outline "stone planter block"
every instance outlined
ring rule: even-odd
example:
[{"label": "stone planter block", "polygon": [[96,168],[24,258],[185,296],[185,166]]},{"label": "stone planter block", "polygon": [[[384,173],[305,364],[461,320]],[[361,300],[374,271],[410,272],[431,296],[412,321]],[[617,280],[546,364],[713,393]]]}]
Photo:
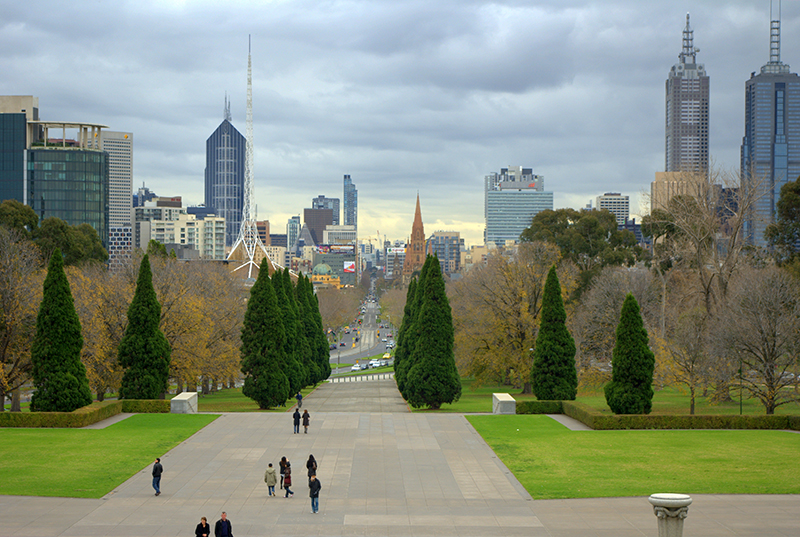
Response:
[{"label": "stone planter block", "polygon": [[684,520],[688,515],[688,506],[692,503],[692,499],[689,495],[666,493],[658,493],[650,496],[648,500],[653,505],[654,513],[658,520],[658,533],[659,537],[682,537],[683,531]]},{"label": "stone planter block", "polygon": [[183,392],[172,398],[170,404],[170,413],[189,414],[197,413],[198,407],[198,401],[197,392]]},{"label": "stone planter block", "polygon": [[516,414],[516,402],[514,398],[507,393],[493,393],[493,414]]}]

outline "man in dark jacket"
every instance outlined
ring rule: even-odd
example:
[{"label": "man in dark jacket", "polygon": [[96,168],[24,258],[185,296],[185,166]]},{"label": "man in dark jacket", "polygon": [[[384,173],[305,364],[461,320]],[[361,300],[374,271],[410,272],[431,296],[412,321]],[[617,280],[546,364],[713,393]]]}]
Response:
[{"label": "man in dark jacket", "polygon": [[311,501],[312,513],[317,513],[319,509],[319,493],[322,487],[320,482],[315,475],[311,475],[309,479],[309,483],[310,495]]},{"label": "man in dark jacket", "polygon": [[232,531],[232,527],[231,523],[227,518],[226,512],[221,512],[221,519],[216,522],[215,527],[215,537],[233,537]]},{"label": "man in dark jacket", "polygon": [[160,484],[161,476],[163,472],[163,468],[160,462],[160,458],[156,458],[152,471],[152,476],[153,478],[152,485],[155,491],[155,496],[160,496]]},{"label": "man in dark jacket", "polygon": [[294,431],[294,435],[299,433],[299,429],[301,417],[301,415],[298,409],[297,408],[293,414]]}]

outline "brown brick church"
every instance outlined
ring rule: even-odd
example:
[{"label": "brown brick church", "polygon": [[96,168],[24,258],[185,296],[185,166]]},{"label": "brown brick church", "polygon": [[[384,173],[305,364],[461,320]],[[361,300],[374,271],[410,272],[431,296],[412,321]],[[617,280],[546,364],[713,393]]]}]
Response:
[{"label": "brown brick church", "polygon": [[424,229],[421,214],[419,194],[417,194],[415,215],[410,239],[407,245],[402,274],[404,284],[408,284],[415,271],[420,271],[425,261],[426,254]]}]

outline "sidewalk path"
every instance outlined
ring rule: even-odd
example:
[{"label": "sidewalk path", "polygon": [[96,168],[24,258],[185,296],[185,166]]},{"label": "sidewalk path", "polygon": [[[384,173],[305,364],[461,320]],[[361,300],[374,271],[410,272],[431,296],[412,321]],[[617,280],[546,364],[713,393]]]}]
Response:
[{"label": "sidewalk path", "polygon": [[[233,413],[224,415],[161,458],[165,468],[161,496],[155,498],[151,487],[150,460],[144,461],[142,470],[101,500],[0,496],[1,536],[76,536],[141,537],[190,535],[202,515],[214,523],[223,509],[229,514],[236,537],[275,536],[415,536],[637,537],[657,535],[656,519],[646,498],[623,498],[533,501],[462,415],[445,414],[371,411],[368,406],[397,405],[385,382],[326,384],[303,401],[312,416],[309,434],[293,435],[290,415],[282,413]],[[686,521],[685,537],[796,536],[800,517],[800,496],[695,496]],[[288,456],[295,472],[294,498],[268,498],[262,475],[269,461],[276,465],[282,456]],[[311,514],[305,477],[305,461],[312,452],[318,461],[322,490],[319,515]],[[373,390],[357,394],[352,389]]]}]

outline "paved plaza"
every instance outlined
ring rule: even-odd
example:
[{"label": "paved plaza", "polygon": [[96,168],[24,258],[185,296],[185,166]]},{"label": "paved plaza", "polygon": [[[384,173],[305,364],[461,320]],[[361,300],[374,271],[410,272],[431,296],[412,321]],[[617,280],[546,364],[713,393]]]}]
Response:
[{"label": "paved plaza", "polygon": [[[151,488],[150,461],[142,461],[143,469],[101,500],[0,496],[0,536],[126,536],[137,537],[191,535],[200,517],[205,515],[213,525],[222,510],[227,511],[235,536],[508,536],[595,537],[657,536],[657,524],[646,497],[534,501],[461,414],[410,413],[391,380],[323,385],[303,401],[312,416],[309,434],[293,434],[290,413],[227,413],[168,453],[161,454],[164,471],[161,496],[155,497]],[[686,537],[787,536],[800,533],[800,497],[788,495],[764,496],[726,496],[698,495],[689,510],[685,533]],[[295,473],[294,498],[269,498],[262,476],[269,461],[276,466],[282,455],[290,460]],[[317,458],[322,489],[319,514],[311,514],[304,465],[310,452]]]}]

